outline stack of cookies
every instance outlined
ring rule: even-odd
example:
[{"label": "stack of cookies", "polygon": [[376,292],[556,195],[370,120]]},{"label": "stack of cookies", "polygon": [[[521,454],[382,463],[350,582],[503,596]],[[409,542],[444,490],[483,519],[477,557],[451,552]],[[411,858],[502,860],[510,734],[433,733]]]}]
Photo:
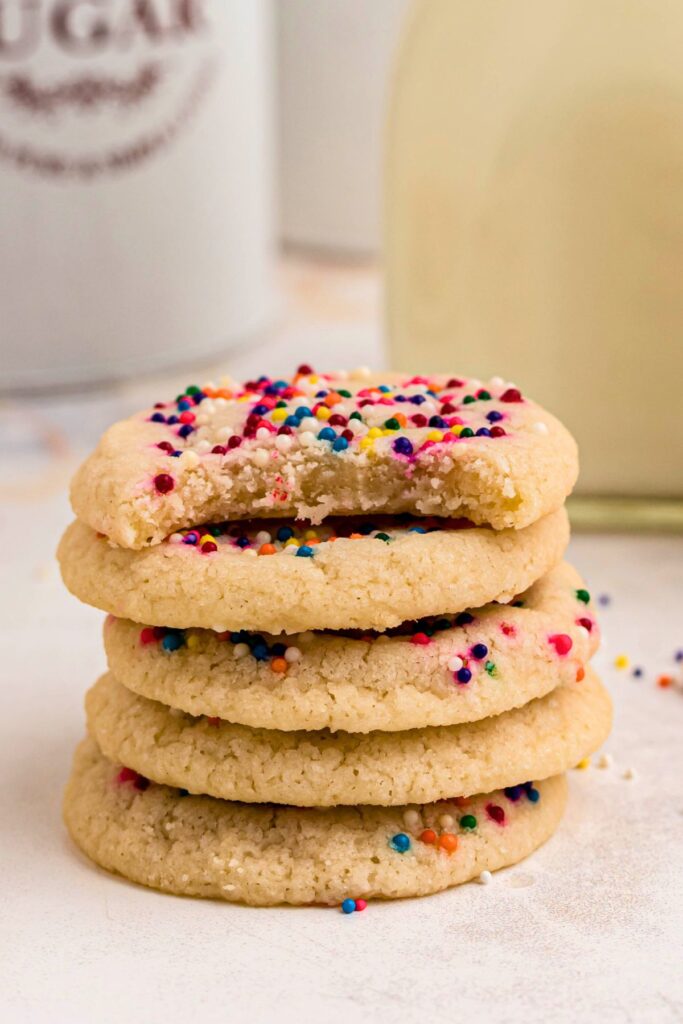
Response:
[{"label": "stack of cookies", "polygon": [[187,391],[111,428],[75,477],[71,498],[77,517],[62,539],[59,555],[64,581],[76,597],[109,613],[104,632],[109,670],[86,695],[88,738],[79,746],[65,800],[66,824],[79,847],[98,864],[135,881],[170,892],[264,905],[326,903],[361,910],[369,898],[428,894],[516,862],[548,839],[561,818],[566,796],[565,772],[601,745],[610,727],[610,699],[588,664],[599,640],[591,599],[576,571],[562,560],[569,536],[564,501],[577,476],[576,444],[558,421],[502,380],[315,373],[303,365],[291,379],[228,380]]}]

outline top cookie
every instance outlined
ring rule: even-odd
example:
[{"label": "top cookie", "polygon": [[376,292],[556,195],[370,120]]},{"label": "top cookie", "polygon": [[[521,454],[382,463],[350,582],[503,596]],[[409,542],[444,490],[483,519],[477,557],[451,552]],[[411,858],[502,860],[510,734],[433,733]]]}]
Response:
[{"label": "top cookie", "polygon": [[318,523],[326,516],[385,512],[460,517],[497,529],[522,528],[561,506],[574,484],[578,470],[576,444],[565,428],[551,415],[496,377],[487,383],[452,377],[371,376],[366,372],[319,374],[302,365],[291,380],[263,378],[240,385],[227,380],[219,386],[190,387],[181,395],[112,426],[77,473],[72,485],[71,500],[77,517],[121,547],[138,549],[158,542],[176,530],[202,522],[262,516],[294,516]]}]

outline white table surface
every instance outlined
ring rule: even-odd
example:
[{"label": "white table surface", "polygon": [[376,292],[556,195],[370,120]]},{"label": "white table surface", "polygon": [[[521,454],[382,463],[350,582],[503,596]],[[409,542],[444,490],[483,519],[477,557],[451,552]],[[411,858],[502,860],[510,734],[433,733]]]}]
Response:
[{"label": "white table surface", "polygon": [[[112,416],[166,393],[145,380],[94,398],[59,398],[1,406],[0,547],[2,559],[0,749],[3,782],[0,792],[0,1009],[3,1021],[67,1024],[226,1022],[406,1022],[478,1020],[484,1022],[675,1022],[683,1020],[681,961],[683,926],[683,667],[672,656],[683,644],[683,538],[581,535],[572,540],[571,555],[594,591],[612,598],[602,613],[605,643],[596,661],[616,702],[615,728],[606,748],[613,758],[612,766],[572,772],[569,810],[557,835],[528,861],[495,875],[490,885],[470,884],[427,899],[370,904],[364,913],[345,916],[335,909],[257,909],[167,897],[110,877],[85,861],[71,845],[60,821],[60,800],[73,748],[83,732],[82,693],[103,667],[99,614],[68,597],[59,580],[52,552],[69,515],[64,486],[75,461]],[[352,273],[331,294],[296,267],[287,312],[272,342],[228,361],[231,371],[247,374],[266,366],[280,372],[303,358],[328,366],[381,362],[375,319],[377,289]],[[612,665],[620,652],[645,669],[640,680]],[[663,690],[654,682],[660,672],[675,675],[675,686]],[[304,290],[303,313],[292,300]]]}]

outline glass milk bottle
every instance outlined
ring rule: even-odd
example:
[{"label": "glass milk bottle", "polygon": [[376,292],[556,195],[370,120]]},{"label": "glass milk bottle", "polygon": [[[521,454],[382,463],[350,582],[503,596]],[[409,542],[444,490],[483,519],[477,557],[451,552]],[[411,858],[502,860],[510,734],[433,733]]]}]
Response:
[{"label": "glass milk bottle", "polygon": [[400,369],[504,375],[555,412],[571,427],[581,446],[580,508],[610,521],[655,521],[683,525],[683,435],[680,398],[683,381],[683,4],[675,0],[422,0],[414,5],[395,71],[390,104],[386,162],[386,245],[388,328],[393,363]]}]

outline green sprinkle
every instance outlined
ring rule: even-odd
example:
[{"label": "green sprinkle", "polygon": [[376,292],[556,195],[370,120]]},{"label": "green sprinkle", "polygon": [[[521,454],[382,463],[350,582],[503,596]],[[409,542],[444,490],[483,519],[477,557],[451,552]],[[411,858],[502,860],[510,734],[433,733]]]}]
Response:
[{"label": "green sprinkle", "polygon": [[472,429],[468,427],[464,427],[459,436],[462,438],[464,437],[468,438],[474,436],[474,433]]},{"label": "green sprinkle", "polygon": [[200,387],[193,385],[186,388],[186,395],[197,395],[200,391]]},{"label": "green sprinkle", "polygon": [[351,419],[362,420],[362,416],[360,412],[356,411],[355,411],[350,415],[349,419]]},{"label": "green sprinkle", "polygon": [[338,388],[337,393],[338,394],[345,398],[350,398],[352,397],[351,392],[347,391],[349,390],[343,390],[339,389]]},{"label": "green sprinkle", "polygon": [[376,539],[378,539],[387,542],[391,540],[390,535],[387,534],[383,532],[381,532],[376,534]]},{"label": "green sprinkle", "polygon": [[497,673],[496,665],[491,661],[487,661],[485,664],[485,669],[489,676],[494,677]]},{"label": "green sprinkle", "polygon": [[463,398],[463,404],[470,404],[475,402],[476,398],[472,395],[468,395]]},{"label": "green sprinkle", "polygon": [[211,535],[215,537],[219,537],[223,534],[220,526],[215,525],[208,527],[208,531]]},{"label": "green sprinkle", "polygon": [[467,814],[462,817],[459,822],[460,827],[466,830],[474,830],[477,826],[477,820],[475,816],[470,814]]},{"label": "green sprinkle", "polygon": [[588,591],[584,589],[577,589],[575,593],[576,593],[576,598],[584,604],[588,604],[590,601],[590,595]]},{"label": "green sprinkle", "polygon": [[395,430],[399,430],[401,425],[398,420],[392,417],[385,421],[384,426],[386,429]]},{"label": "green sprinkle", "polygon": [[489,400],[491,399],[491,395],[488,391],[484,390],[483,390],[478,393],[478,396],[477,396],[479,400]]}]

